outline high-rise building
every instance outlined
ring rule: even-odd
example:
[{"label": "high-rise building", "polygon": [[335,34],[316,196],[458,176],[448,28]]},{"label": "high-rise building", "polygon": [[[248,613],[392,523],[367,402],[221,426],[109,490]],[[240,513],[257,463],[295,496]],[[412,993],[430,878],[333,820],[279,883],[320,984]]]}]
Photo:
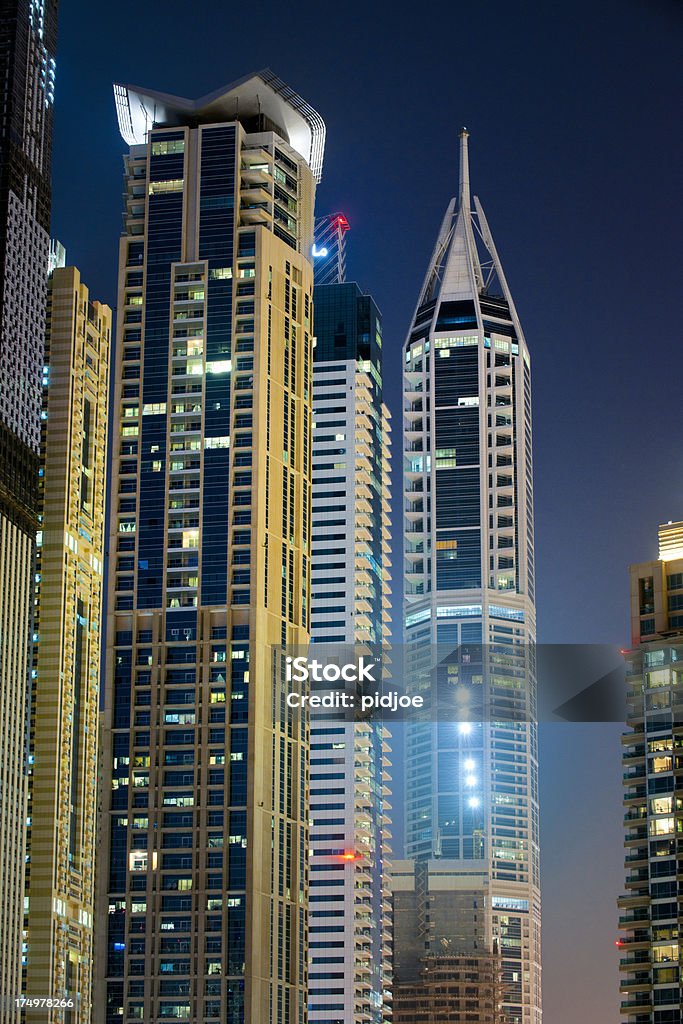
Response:
[{"label": "high-rise building", "polygon": [[406,733],[406,853],[412,859],[438,861],[440,871],[453,870],[473,889],[480,887],[489,950],[497,943],[501,956],[505,1009],[510,1024],[538,1024],[541,1015],[537,731],[534,721],[534,644],[535,634],[530,360],[527,345],[481,205],[470,197],[467,132],[462,130],[459,196],[447,209],[406,342],[404,384],[405,636],[409,661],[435,645],[455,651],[448,669],[448,686],[458,681],[459,713],[436,720],[409,720]]},{"label": "high-rise building", "polygon": [[346,234],[350,226],[346,217],[340,213],[333,214],[316,217],[314,228],[314,244],[311,251],[314,265],[316,285],[340,284],[346,282]]},{"label": "high-rise building", "polygon": [[445,870],[441,861],[393,861],[391,876],[395,983],[393,989],[393,1024],[412,1024],[416,1020],[441,1024],[504,1024],[500,958],[496,949],[489,949],[490,938],[484,907],[485,896],[481,888],[470,889],[471,877],[465,872]]},{"label": "high-rise building", "polygon": [[102,840],[98,889],[95,1021],[187,1019],[236,1024],[303,1022],[306,1015],[308,842],[308,724],[286,707],[284,678],[273,668],[273,648],[308,643],[310,611],[310,495],[313,271],[310,262],[315,187],[323,166],[324,124],[316,112],[270,71],[252,75],[197,101],[115,85],[121,134],[131,147],[126,160],[126,228],[121,242],[114,411],[118,426],[114,450],[102,769]]},{"label": "high-rise building", "polygon": [[54,269],[49,282],[45,355],[40,494],[41,529],[38,533],[29,780],[27,894],[23,989],[28,997],[45,994],[68,1005],[45,1010],[45,1021],[84,1024],[90,1020],[91,1000],[98,715],[102,622],[109,356],[112,315],[108,306],[92,301],[76,267]]},{"label": "high-rise building", "polygon": [[17,0],[3,3],[0,13],[0,80],[2,87],[0,134],[0,580],[0,832],[0,998],[10,1021],[18,1011],[13,1002],[21,990],[21,938],[23,918],[27,740],[28,732],[31,615],[33,599],[33,568],[37,517],[41,395],[50,217],[50,174],[57,19],[57,0]]},{"label": "high-rise building", "polygon": [[672,1024],[681,1020],[683,1005],[680,977],[681,923],[683,907],[678,880],[681,873],[681,810],[683,795],[681,780],[683,731],[683,522],[665,524],[659,528],[659,559],[630,566],[632,649],[628,656],[627,732],[623,738],[626,894],[618,901],[621,911],[619,923],[625,934],[620,941],[622,983],[621,1015],[628,1024]]},{"label": "high-rise building", "polygon": [[[314,644],[380,645],[388,638],[390,566],[389,541],[389,413],[382,400],[381,317],[373,300],[354,283],[315,285],[315,310],[312,555],[311,639]],[[314,714],[311,723],[311,861],[309,937],[309,1024],[370,1022],[378,1024],[390,1019],[389,983],[390,945],[388,889],[388,735],[380,722],[345,723]]]}]

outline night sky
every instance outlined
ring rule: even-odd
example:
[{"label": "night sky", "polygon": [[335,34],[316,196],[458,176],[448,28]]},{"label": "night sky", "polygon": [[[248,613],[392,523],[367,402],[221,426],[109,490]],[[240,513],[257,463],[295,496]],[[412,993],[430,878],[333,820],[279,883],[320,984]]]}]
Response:
[{"label": "night sky", "polygon": [[[125,2],[97,5],[76,0],[61,0],[54,161],[53,229],[96,297],[114,306],[121,213],[123,143],[118,133],[111,89],[114,80],[195,98],[268,65],[323,115],[328,132],[324,174],[317,201],[318,212],[344,211],[350,222],[347,275],[373,294],[383,313],[386,394],[394,417],[395,469],[399,472],[401,349],[444,208],[457,186],[457,130],[469,127],[472,189],[482,200],[532,352],[539,641],[628,643],[628,563],[656,556],[656,526],[683,516],[680,374],[680,168],[683,164],[680,124],[682,9],[676,0],[575,0],[570,3],[421,3],[402,12],[396,3],[328,3]],[[615,1024],[618,1020],[616,898],[623,887],[619,727],[572,725],[542,729],[542,826],[545,1018],[551,1024]],[[395,517],[400,528],[399,476],[395,484]]]}]

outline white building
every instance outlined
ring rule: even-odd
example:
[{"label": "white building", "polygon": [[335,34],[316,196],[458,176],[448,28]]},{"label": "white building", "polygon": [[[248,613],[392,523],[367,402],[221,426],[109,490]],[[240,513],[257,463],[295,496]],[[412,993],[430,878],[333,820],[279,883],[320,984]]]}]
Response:
[{"label": "white building", "polygon": [[[311,635],[313,644],[379,644],[389,636],[389,418],[382,400],[381,363],[381,324],[376,304],[353,283],[316,286],[314,295],[316,343],[314,358],[314,388]],[[388,832],[388,735],[379,722],[350,723],[314,717],[311,729],[310,789],[311,801],[311,842],[309,914],[309,1021],[313,1024],[381,1024],[392,1016],[389,992],[390,932],[387,880]]]}]

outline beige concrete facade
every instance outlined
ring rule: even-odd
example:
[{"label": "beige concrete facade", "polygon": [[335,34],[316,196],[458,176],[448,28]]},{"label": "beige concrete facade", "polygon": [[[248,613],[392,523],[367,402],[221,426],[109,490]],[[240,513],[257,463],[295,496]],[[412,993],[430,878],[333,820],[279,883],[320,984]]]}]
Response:
[{"label": "beige concrete facade", "polygon": [[33,539],[15,522],[0,511],[0,564],[3,574],[0,598],[0,751],[0,891],[0,1005],[7,1021],[18,1020],[19,1009],[15,1001],[21,994],[21,938],[23,915],[24,875],[24,841],[27,791],[25,718],[28,696],[27,668],[31,611],[25,597],[31,590],[34,555]]},{"label": "beige concrete facade", "polygon": [[96,820],[96,773],[102,620],[109,358],[112,312],[108,306],[92,301],[76,267],[54,269],[49,285],[43,411],[40,530],[37,545],[34,650],[31,718],[26,896],[24,993],[27,999],[47,997],[64,1002],[56,1007],[33,1010],[30,1019],[71,1024],[90,1022],[93,927],[94,863]]}]

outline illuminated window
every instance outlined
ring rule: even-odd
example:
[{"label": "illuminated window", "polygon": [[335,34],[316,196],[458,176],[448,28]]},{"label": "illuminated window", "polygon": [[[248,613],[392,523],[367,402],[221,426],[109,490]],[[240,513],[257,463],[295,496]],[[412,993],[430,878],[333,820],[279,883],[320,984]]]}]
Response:
[{"label": "illuminated window", "polygon": [[149,195],[152,196],[157,194],[182,192],[184,185],[184,179],[169,179],[169,180],[150,182],[149,187]]},{"label": "illuminated window", "polygon": [[435,349],[439,350],[448,349],[459,347],[474,346],[478,344],[478,338],[475,336],[468,336],[470,337],[454,338],[439,338],[435,339],[434,344]]},{"label": "illuminated window", "polygon": [[674,830],[674,818],[672,817],[650,820],[650,835],[654,835],[659,836],[664,835],[673,834]]},{"label": "illuminated window", "polygon": [[435,456],[437,469],[444,468],[453,468],[457,466],[456,455],[456,449],[453,447],[447,448],[436,449]]},{"label": "illuminated window", "polygon": [[679,957],[679,943],[675,943],[653,947],[653,960],[657,963],[662,963],[677,962]]},{"label": "illuminated window", "polygon": [[152,142],[152,155],[154,156],[171,154],[184,152],[184,142],[183,138],[178,140],[158,141]]},{"label": "illuminated window", "polygon": [[229,358],[225,360],[207,362],[206,369],[208,374],[221,374],[230,372],[232,368],[232,362]]},{"label": "illuminated window", "polygon": [[667,668],[663,668],[646,674],[646,687],[650,689],[670,685],[671,681],[670,670]]},{"label": "illuminated window", "polygon": [[148,854],[146,850],[132,850],[129,854],[129,871],[146,871],[148,866]]}]

